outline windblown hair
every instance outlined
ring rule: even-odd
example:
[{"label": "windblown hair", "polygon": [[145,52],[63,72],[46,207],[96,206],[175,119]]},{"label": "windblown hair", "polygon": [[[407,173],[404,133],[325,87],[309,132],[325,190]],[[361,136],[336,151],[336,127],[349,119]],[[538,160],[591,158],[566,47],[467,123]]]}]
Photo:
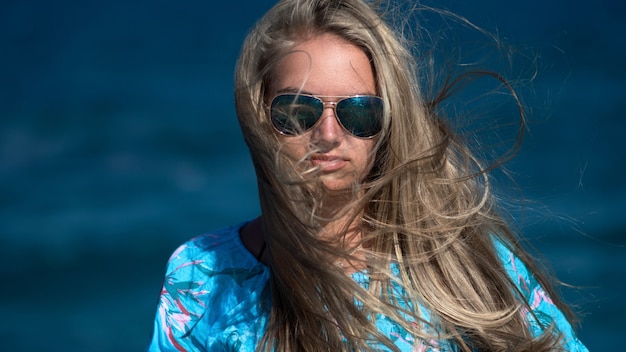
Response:
[{"label": "windblown hair", "polygon": [[[385,316],[396,322],[425,347],[435,340],[445,340],[462,350],[517,351],[538,351],[558,349],[560,333],[546,325],[546,333],[539,337],[531,337],[524,314],[530,309],[501,264],[494,248],[494,241],[502,242],[524,261],[560,308],[569,312],[554,293],[548,280],[518,245],[513,233],[498,214],[487,174],[479,162],[424,98],[419,85],[418,66],[407,44],[380,16],[374,5],[361,0],[282,0],[257,23],[245,41],[236,71],[235,93],[238,118],[256,170],[265,236],[269,256],[270,278],[267,289],[269,317],[267,329],[258,351],[362,351],[384,347],[397,350],[392,341],[378,332],[375,319]],[[322,34],[334,34],[361,48],[372,61],[378,92],[385,102],[385,122],[374,151],[375,165],[364,183],[354,186],[352,201],[342,208],[334,209],[336,218],[350,216],[363,232],[358,246],[343,246],[348,228],[339,229],[334,242],[318,235],[329,218],[319,209],[327,209],[333,204],[323,204],[323,188],[313,172],[305,176],[299,166],[282,153],[282,139],[273,129],[266,109],[278,63],[296,44]],[[363,252],[370,282],[366,290],[336,266],[331,258],[347,258],[353,262],[361,260],[351,255],[357,249]]]}]

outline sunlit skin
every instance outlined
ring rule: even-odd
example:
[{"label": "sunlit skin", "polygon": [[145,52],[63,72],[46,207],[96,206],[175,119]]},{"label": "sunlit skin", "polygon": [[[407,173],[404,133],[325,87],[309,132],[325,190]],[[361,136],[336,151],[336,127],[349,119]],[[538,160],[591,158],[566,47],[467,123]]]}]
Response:
[{"label": "sunlit skin", "polygon": [[[300,92],[321,97],[326,101],[336,101],[341,97],[357,95],[376,95],[377,91],[372,66],[367,56],[360,48],[337,36],[330,34],[323,34],[300,43],[278,63],[273,82],[273,94]],[[372,151],[377,138],[361,139],[353,136],[343,129],[335,116],[333,108],[327,105],[320,120],[312,129],[299,136],[281,136],[284,146],[284,152],[295,161],[306,159],[305,167],[317,166],[321,170],[323,184],[329,192],[351,189],[355,183],[359,183],[370,173],[373,163]],[[310,155],[312,149],[317,152]]]}]

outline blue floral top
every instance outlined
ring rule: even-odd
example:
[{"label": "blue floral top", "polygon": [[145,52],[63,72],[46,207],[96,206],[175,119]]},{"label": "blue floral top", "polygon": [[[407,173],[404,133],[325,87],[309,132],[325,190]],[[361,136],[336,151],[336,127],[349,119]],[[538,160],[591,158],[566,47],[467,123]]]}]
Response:
[{"label": "blue floral top", "polygon": [[[239,232],[244,223],[226,228],[192,239],[177,249],[170,258],[158,305],[153,334],[147,351],[229,351],[252,352],[263,335],[265,328],[267,313],[261,306],[262,292],[269,278],[268,268],[256,260],[240,241]],[[567,320],[528,271],[523,263],[517,258],[501,243],[496,242],[497,251],[508,273],[518,285],[536,316],[544,323],[553,321],[564,336],[563,344],[567,351],[587,351],[586,347],[578,340]],[[444,341],[429,341],[427,346],[420,343],[391,321],[383,318],[375,320],[379,330],[391,338],[401,351],[456,351]],[[537,336],[542,330],[539,323],[528,313],[529,329]],[[363,286],[369,281],[365,273],[353,273],[353,278]],[[386,348],[376,346],[379,351]]]}]

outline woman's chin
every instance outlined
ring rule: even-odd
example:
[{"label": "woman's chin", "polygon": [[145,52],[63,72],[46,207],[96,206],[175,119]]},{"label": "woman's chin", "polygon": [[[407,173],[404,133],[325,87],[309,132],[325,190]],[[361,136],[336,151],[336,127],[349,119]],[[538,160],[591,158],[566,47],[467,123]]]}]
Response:
[{"label": "woman's chin", "polygon": [[322,177],[322,183],[326,191],[330,193],[341,193],[352,192],[355,188],[355,182],[351,179],[347,180],[344,178]]}]

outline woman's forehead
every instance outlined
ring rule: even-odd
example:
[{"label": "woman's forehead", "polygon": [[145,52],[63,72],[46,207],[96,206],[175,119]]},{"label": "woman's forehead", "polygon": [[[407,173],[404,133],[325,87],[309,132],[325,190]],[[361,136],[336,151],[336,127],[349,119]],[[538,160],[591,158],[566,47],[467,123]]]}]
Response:
[{"label": "woman's forehead", "polygon": [[312,94],[330,96],[340,96],[366,94],[376,95],[376,87],[373,68],[367,54],[359,47],[334,34],[322,34],[295,45],[290,52],[279,60],[274,71],[271,84],[275,91],[284,90],[293,90]]}]

